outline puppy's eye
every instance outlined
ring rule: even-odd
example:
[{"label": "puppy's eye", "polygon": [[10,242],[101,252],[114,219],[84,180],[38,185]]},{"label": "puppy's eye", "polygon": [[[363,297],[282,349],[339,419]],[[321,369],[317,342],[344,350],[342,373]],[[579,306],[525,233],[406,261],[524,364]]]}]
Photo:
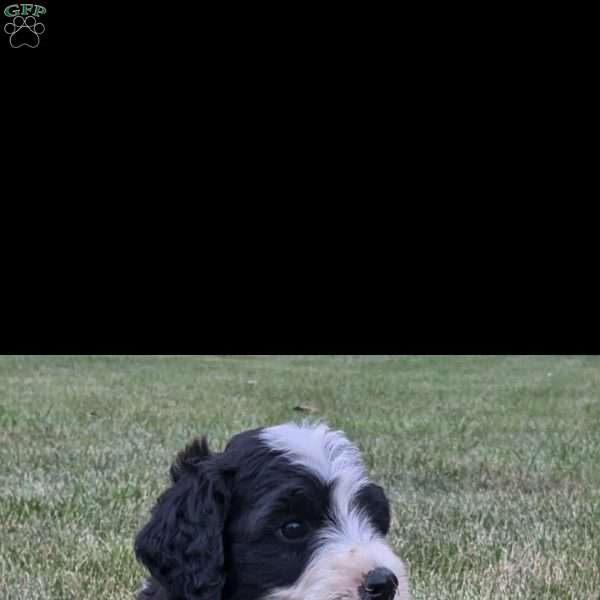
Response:
[{"label": "puppy's eye", "polygon": [[309,529],[308,525],[304,522],[300,521],[290,521],[282,526],[280,530],[283,537],[290,540],[296,540],[300,539],[304,537],[308,534]]}]

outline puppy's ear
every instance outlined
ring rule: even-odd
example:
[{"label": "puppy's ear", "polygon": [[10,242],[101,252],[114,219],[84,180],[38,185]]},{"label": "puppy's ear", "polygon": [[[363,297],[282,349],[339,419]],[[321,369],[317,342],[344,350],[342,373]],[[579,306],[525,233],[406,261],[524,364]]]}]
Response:
[{"label": "puppy's ear", "polygon": [[375,484],[371,483],[360,489],[354,501],[358,507],[363,508],[370,517],[373,523],[379,531],[385,536],[389,532],[391,518],[389,502],[382,487]]},{"label": "puppy's ear", "polygon": [[225,582],[224,569],[223,530],[230,502],[230,492],[227,484],[216,465],[217,457],[209,452],[205,439],[195,441],[179,454],[171,469],[172,486],[162,494],[153,510],[151,520],[139,533],[135,542],[135,552],[137,557],[149,570],[152,575],[173,597],[188,600],[213,600],[220,597]]}]

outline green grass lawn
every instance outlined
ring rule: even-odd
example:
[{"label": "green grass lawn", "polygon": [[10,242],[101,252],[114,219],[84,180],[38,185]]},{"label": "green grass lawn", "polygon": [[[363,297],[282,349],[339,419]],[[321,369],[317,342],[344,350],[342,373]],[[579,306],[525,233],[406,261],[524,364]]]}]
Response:
[{"label": "green grass lawn", "polygon": [[251,427],[304,418],[294,406],[313,405],[332,426],[344,430],[362,449],[374,479],[385,486],[394,509],[391,543],[409,565],[414,600],[471,599],[600,599],[600,359],[595,357],[182,357],[116,358],[0,357],[0,600],[46,599],[101,600],[132,599],[144,575],[132,555],[132,539],[165,484],[172,456],[192,438],[209,432],[213,448],[221,449],[232,434]]}]

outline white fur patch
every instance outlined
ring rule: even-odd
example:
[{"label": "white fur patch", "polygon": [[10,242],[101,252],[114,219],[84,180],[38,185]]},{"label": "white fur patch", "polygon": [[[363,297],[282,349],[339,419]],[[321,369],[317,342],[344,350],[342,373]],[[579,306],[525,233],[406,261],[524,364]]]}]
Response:
[{"label": "white fur patch", "polygon": [[277,590],[267,596],[265,600],[358,600],[358,590],[368,572],[378,567],[387,567],[398,577],[399,585],[394,600],[410,600],[405,567],[381,536],[374,529],[368,516],[352,505],[358,491],[369,482],[359,450],[340,432],[333,431],[323,424],[304,423],[300,425],[288,423],[264,429],[260,434],[262,441],[275,451],[281,452],[293,463],[309,470],[325,483],[332,484],[332,507],[334,524],[321,530],[319,547],[305,571],[295,585],[289,588]]},{"label": "white fur patch", "polygon": [[342,432],[333,431],[323,424],[305,422],[301,425],[293,423],[288,423],[264,429],[260,435],[261,439],[274,450],[282,452],[293,464],[301,465],[315,474],[325,483],[336,482],[336,489],[341,497],[352,498],[359,489],[368,483],[368,479],[359,450],[348,440]]}]

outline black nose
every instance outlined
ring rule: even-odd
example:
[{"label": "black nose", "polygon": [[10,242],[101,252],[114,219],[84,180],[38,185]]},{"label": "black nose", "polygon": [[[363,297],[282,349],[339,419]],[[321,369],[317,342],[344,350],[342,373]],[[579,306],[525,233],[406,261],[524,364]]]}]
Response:
[{"label": "black nose", "polygon": [[397,578],[391,570],[381,567],[373,570],[368,573],[364,585],[369,599],[386,600],[392,600],[395,594],[398,583]]}]

